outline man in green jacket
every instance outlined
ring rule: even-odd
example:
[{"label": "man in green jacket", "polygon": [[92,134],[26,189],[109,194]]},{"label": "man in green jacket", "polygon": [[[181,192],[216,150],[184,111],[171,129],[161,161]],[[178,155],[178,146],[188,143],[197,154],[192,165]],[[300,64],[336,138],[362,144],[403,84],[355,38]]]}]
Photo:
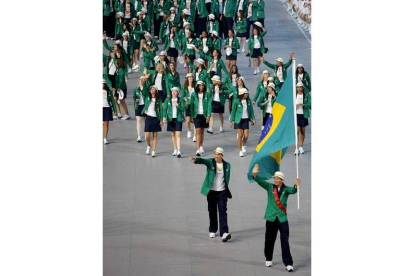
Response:
[{"label": "man in green jacket", "polygon": [[255,180],[261,187],[267,191],[268,199],[266,212],[264,218],[266,221],[265,246],[264,251],[266,259],[266,266],[269,267],[273,266],[272,262],[274,246],[278,230],[280,232],[280,236],[282,253],[282,259],[287,271],[292,273],[293,269],[293,260],[290,252],[289,239],[289,228],[287,215],[286,211],[288,196],[297,192],[297,188],[301,182],[299,178],[296,179],[294,187],[285,186],[284,181],[284,174],[278,170],[273,177],[274,184],[269,183],[257,176],[259,169],[259,165],[256,163],[252,171],[252,175]]},{"label": "man in green jacket", "polygon": [[230,172],[231,168],[230,163],[223,160],[224,150],[218,146],[214,152],[214,158],[207,159],[191,157],[191,161],[196,164],[204,164],[207,168],[207,173],[201,189],[201,194],[207,196],[210,223],[209,230],[209,237],[213,239],[218,229],[217,212],[217,208],[219,213],[220,235],[222,238],[222,242],[226,242],[231,239],[231,235],[229,232],[227,221],[227,198],[233,198],[228,187],[230,178]]}]

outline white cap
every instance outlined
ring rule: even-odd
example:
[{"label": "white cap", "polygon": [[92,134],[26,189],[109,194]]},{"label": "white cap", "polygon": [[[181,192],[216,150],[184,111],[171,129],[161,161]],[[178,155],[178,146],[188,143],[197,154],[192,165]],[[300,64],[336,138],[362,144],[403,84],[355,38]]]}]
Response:
[{"label": "white cap", "polygon": [[204,82],[199,80],[200,81],[197,81],[196,85],[202,84],[205,85],[205,83]]},{"label": "white cap", "polygon": [[190,25],[190,23],[186,21],[185,23],[184,21],[183,27],[187,27],[185,26]]},{"label": "white cap", "polygon": [[215,19],[215,15],[213,14],[209,14],[208,18],[209,16],[209,18],[214,20]]},{"label": "white cap", "polygon": [[278,58],[275,60],[283,63],[283,59],[282,58]]},{"label": "white cap", "polygon": [[133,20],[138,21],[137,18],[134,17],[132,20],[135,21]]},{"label": "white cap", "polygon": [[171,6],[170,11],[175,11],[175,9],[176,8],[172,7]]},{"label": "white cap", "polygon": [[264,70],[262,73],[262,75],[265,74],[269,74],[268,70]]},{"label": "white cap", "polygon": [[204,60],[200,58],[196,59],[196,63],[197,62],[201,64],[204,64]]},{"label": "white cap", "polygon": [[302,64],[298,64],[297,67],[302,67],[303,69],[303,65]]},{"label": "white cap", "polygon": [[186,78],[191,77],[193,77],[193,74],[192,73],[188,73],[186,76]]},{"label": "white cap", "polygon": [[280,178],[280,179],[284,180],[284,174],[282,172],[278,171],[276,171],[273,177],[273,178],[276,177]]},{"label": "white cap", "polygon": [[240,88],[239,91],[238,95],[242,95],[247,93],[248,95],[249,91],[245,88]]},{"label": "white cap", "polygon": [[218,37],[218,32],[214,30],[215,31],[210,32],[217,37]]},{"label": "white cap", "polygon": [[149,37],[152,38],[151,34],[148,32],[147,31],[144,35],[145,37]]},{"label": "white cap", "polygon": [[140,10],[138,13],[137,11],[137,16],[141,15],[142,13]]},{"label": "white cap", "polygon": [[165,56],[166,54],[166,52],[165,51],[161,51],[159,55],[160,56]]},{"label": "white cap", "polygon": [[116,40],[115,43],[116,44],[121,44],[121,41],[120,40]]},{"label": "white cap", "polygon": [[216,75],[214,75],[211,79],[212,81],[223,82],[220,80],[220,76]]},{"label": "white cap", "polygon": [[240,79],[244,82],[242,83],[245,83],[245,78],[241,76],[238,78]]},{"label": "white cap", "polygon": [[190,15],[190,11],[189,10],[185,8],[185,9],[182,10],[182,13],[184,13],[188,15]]},{"label": "white cap", "polygon": [[123,12],[118,12],[117,15],[120,15],[121,17],[125,17],[124,16]]},{"label": "white cap", "polygon": [[297,82],[296,87],[303,87],[303,83],[298,83]]},{"label": "white cap", "polygon": [[274,81],[274,78],[272,77],[268,77],[268,81]]},{"label": "white cap", "polygon": [[261,28],[264,26],[259,22],[258,21],[253,24],[257,26]]},{"label": "white cap", "polygon": [[177,87],[173,87],[172,86],[171,91],[175,90],[179,93],[180,93],[180,89]]},{"label": "white cap", "polygon": [[142,12],[146,13],[147,11],[147,9],[143,7],[141,10]]},{"label": "white cap", "polygon": [[155,88],[157,92],[158,90],[158,89],[156,85],[153,85],[149,87],[149,90],[152,90],[150,89]]},{"label": "white cap", "polygon": [[275,89],[275,84],[274,83],[270,83],[266,86],[269,87],[273,88],[274,91]]},{"label": "white cap", "polygon": [[128,36],[129,38],[129,33],[125,32],[124,31],[123,36]]},{"label": "white cap", "polygon": [[212,152],[215,153],[222,154],[224,157],[224,152],[223,148],[219,147],[218,147]]}]

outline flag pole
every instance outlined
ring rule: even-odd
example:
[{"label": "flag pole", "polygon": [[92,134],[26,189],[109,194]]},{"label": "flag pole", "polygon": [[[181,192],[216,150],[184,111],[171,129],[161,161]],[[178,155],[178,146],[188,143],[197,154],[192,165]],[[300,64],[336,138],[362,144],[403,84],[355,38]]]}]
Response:
[{"label": "flag pole", "polygon": [[[297,123],[296,104],[296,77],[295,73],[296,67],[296,61],[294,57],[292,59],[292,77],[293,105],[294,115],[295,135],[295,151],[299,150],[298,149],[298,142],[297,127]],[[295,154],[296,164],[296,178],[299,178],[298,159],[298,155],[300,154]],[[297,186],[297,194],[298,210],[300,207],[300,201],[299,190],[299,186]]]}]

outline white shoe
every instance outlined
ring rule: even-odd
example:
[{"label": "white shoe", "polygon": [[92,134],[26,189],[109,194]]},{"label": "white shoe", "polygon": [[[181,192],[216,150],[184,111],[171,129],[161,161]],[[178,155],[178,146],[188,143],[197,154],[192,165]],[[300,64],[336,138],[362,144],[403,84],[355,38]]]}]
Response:
[{"label": "white shoe", "polygon": [[264,126],[262,126],[261,129],[262,131],[264,128]]},{"label": "white shoe", "polygon": [[140,58],[143,58],[143,53],[141,51],[140,56]]},{"label": "white shoe", "polygon": [[294,155],[298,155],[299,153],[297,148],[296,150],[295,148]]},{"label": "white shoe", "polygon": [[207,129],[207,133],[213,134],[213,129],[209,128]]},{"label": "white shoe", "polygon": [[240,49],[237,49],[237,53],[240,53]]},{"label": "white shoe", "polygon": [[138,136],[137,141],[139,143],[141,143],[142,142],[141,137],[142,136]]},{"label": "white shoe", "polygon": [[149,154],[149,152],[151,147],[149,146],[147,146],[146,153],[148,156]]},{"label": "white shoe", "polygon": [[204,154],[205,152],[202,146],[200,146],[199,150],[201,154]]},{"label": "white shoe", "polygon": [[260,68],[258,66],[257,68],[257,73],[261,72],[260,71]]},{"label": "white shoe", "polygon": [[154,157],[155,157],[155,151],[152,151],[152,152],[151,156]]},{"label": "white shoe", "polygon": [[271,261],[266,261],[266,267],[272,267],[273,266],[273,262]]},{"label": "white shoe", "polygon": [[245,51],[244,47],[242,50],[242,53],[246,52]]},{"label": "white shoe", "polygon": [[257,75],[257,70],[254,70],[253,75]]},{"label": "white shoe", "polygon": [[127,114],[126,114],[120,119],[125,120],[129,120],[131,117]]},{"label": "white shoe", "polygon": [[196,142],[196,136],[194,134],[193,138],[193,142]]},{"label": "white shoe", "polygon": [[103,141],[104,145],[109,144],[106,138],[104,138]]},{"label": "white shoe", "polygon": [[196,152],[196,156],[199,157],[201,156],[200,151],[198,149]]},{"label": "white shoe", "polygon": [[215,233],[209,233],[209,238],[215,238]]},{"label": "white shoe", "polygon": [[189,140],[192,136],[192,132],[191,131],[187,131],[187,137]]},{"label": "white shoe", "polygon": [[242,152],[245,153],[246,153],[246,146],[242,146]]},{"label": "white shoe", "polygon": [[299,147],[299,152],[300,154],[304,154],[305,153],[303,149],[303,147]]},{"label": "white shoe", "polygon": [[293,266],[289,265],[287,267],[286,265],[286,270],[289,272],[293,272],[294,270]]},{"label": "white shoe", "polygon": [[222,242],[226,242],[231,239],[231,234],[229,233],[224,233],[222,237]]},{"label": "white shoe", "polygon": [[130,67],[128,70],[129,75],[130,74],[132,73],[132,69]]},{"label": "white shoe", "polygon": [[180,158],[181,158],[181,152],[179,151],[177,151],[177,157]]},{"label": "white shoe", "polygon": [[220,132],[219,130],[220,133],[224,132],[224,131],[223,127],[220,127]]},{"label": "white shoe", "polygon": [[177,156],[177,150],[174,150],[173,154],[171,155],[173,156]]},{"label": "white shoe", "polygon": [[117,114],[119,120],[120,119],[122,118],[122,114],[120,113]]},{"label": "white shoe", "polygon": [[242,151],[239,152],[239,157],[244,157],[244,155]]}]

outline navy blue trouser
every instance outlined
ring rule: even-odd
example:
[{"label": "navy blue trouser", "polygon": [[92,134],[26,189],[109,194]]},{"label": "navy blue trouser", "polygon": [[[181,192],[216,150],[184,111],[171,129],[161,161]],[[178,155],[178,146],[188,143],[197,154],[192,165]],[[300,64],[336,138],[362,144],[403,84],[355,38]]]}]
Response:
[{"label": "navy blue trouser", "polygon": [[224,17],[223,24],[223,34],[225,39],[229,37],[228,32],[231,29],[233,29],[234,22],[232,17]]},{"label": "navy blue trouser", "polygon": [[267,261],[272,261],[273,257],[274,246],[278,231],[280,232],[280,236],[282,255],[282,260],[285,266],[289,265],[293,265],[292,257],[290,252],[289,239],[289,228],[288,221],[280,223],[277,217],[274,222],[266,221],[265,245],[264,252]]},{"label": "navy blue trouser", "polygon": [[227,221],[227,198],[225,190],[221,191],[214,191],[210,190],[209,194],[207,196],[209,216],[210,221],[209,232],[212,233],[216,233],[218,229],[217,212],[217,208],[219,213],[220,233],[220,237],[225,233],[229,233]]}]

